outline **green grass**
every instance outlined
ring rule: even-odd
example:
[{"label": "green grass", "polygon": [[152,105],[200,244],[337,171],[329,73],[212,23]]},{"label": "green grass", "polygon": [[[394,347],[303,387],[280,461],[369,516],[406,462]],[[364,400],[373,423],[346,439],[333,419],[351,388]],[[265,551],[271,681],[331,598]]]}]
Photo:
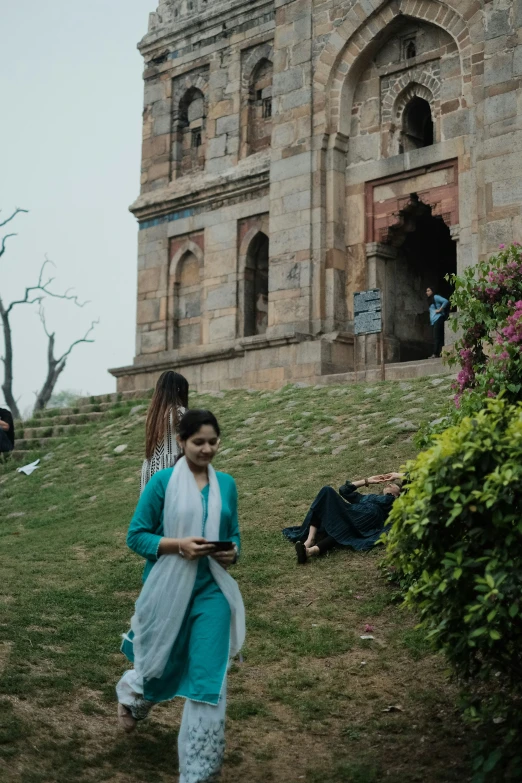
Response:
[{"label": "green grass", "polygon": [[[445,678],[443,659],[432,655],[412,618],[397,605],[395,588],[379,575],[380,551],[361,554],[341,551],[297,569],[293,548],[281,537],[281,527],[299,523],[322,484],[340,485],[347,479],[395,469],[415,453],[411,433],[386,422],[396,417],[418,424],[438,417],[450,394],[448,380],[438,386],[425,378],[412,382],[257,392],[238,391],[193,397],[190,404],[212,408],[223,426],[223,440],[216,467],[231,473],[238,483],[243,544],[242,560],[234,569],[247,605],[248,635],[243,664],[235,664],[230,674],[228,734],[223,783],[316,783],[372,783],[383,778],[392,783],[451,783],[469,778],[468,736],[456,712],[456,694]],[[0,574],[0,778],[7,783],[81,783],[107,781],[134,783],[177,780],[175,746],[181,703],[162,704],[131,738],[120,735],[115,722],[114,685],[126,666],[119,652],[120,636],[127,629],[140,584],[142,562],[125,548],[126,529],[137,499],[144,435],[145,410],[129,415],[135,405],[122,402],[86,431],[63,440],[30,478],[16,473],[14,465],[0,466]],[[361,641],[367,623],[373,625],[374,642]],[[116,457],[114,447],[127,443],[126,452]],[[388,706],[400,704],[402,712],[383,712]]]}]

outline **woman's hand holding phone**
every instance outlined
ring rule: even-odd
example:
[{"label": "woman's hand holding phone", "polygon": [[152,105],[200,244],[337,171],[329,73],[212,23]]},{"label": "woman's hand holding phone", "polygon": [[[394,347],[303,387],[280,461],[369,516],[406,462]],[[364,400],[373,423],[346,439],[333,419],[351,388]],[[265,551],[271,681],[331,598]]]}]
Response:
[{"label": "woman's hand holding phone", "polygon": [[214,547],[203,537],[188,537],[179,540],[179,554],[189,560],[195,560],[209,555],[214,551]]},{"label": "woman's hand holding phone", "polygon": [[233,542],[213,542],[215,549],[210,555],[213,559],[226,569],[236,561],[237,555],[237,548]]}]

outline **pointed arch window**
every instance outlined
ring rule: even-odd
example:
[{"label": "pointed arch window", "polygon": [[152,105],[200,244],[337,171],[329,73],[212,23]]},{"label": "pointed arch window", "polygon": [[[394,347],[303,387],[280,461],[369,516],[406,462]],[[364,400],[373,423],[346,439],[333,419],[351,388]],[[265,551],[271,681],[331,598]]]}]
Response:
[{"label": "pointed arch window", "polygon": [[244,303],[244,335],[249,336],[265,334],[268,326],[269,241],[269,239],[263,232],[259,232],[252,240],[248,249],[245,268]]},{"label": "pointed arch window", "polygon": [[204,169],[205,162],[205,154],[206,140],[205,127],[206,123],[205,112],[205,99],[203,93],[198,88],[191,88],[185,93],[180,102],[178,113],[178,170],[180,176]]},{"label": "pointed arch window", "polygon": [[272,127],[272,78],[273,70],[272,61],[263,58],[254,69],[250,80],[248,116],[248,146],[249,154],[257,152],[270,146]]},{"label": "pointed arch window", "polygon": [[174,340],[176,348],[182,348],[189,345],[198,345],[201,341],[201,301],[200,264],[195,255],[189,251],[183,257],[179,263],[176,276],[175,285]]},{"label": "pointed arch window", "polygon": [[431,109],[429,102],[423,98],[415,96],[405,106],[402,117],[402,125],[401,152],[404,152],[425,147],[430,146],[434,143],[434,127]]}]

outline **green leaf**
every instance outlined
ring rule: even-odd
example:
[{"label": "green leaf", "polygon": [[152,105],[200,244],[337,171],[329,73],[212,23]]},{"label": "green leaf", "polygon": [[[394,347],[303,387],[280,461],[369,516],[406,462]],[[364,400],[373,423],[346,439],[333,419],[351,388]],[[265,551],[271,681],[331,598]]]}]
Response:
[{"label": "green leaf", "polygon": [[496,766],[502,757],[502,749],[497,748],[490,754],[485,763],[483,769],[485,773],[491,772]]},{"label": "green leaf", "polygon": [[493,589],[495,586],[495,582],[492,576],[488,573],[485,577],[487,583],[490,588]]},{"label": "green leaf", "polygon": [[510,606],[509,610],[509,614],[511,618],[513,618],[518,614],[519,610],[519,606],[516,602]]},{"label": "green leaf", "polygon": [[502,638],[500,633],[496,630],[492,629],[494,630],[490,630],[489,633],[490,638],[494,640],[498,640]]}]

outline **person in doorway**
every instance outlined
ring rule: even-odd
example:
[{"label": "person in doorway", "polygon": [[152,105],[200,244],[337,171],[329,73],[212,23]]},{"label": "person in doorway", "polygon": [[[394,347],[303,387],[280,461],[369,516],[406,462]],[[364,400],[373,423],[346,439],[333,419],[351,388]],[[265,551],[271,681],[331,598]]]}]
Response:
[{"label": "person in doorway", "polygon": [[268,295],[259,292],[256,303],[256,334],[260,335],[266,333],[268,322]]},{"label": "person in doorway", "polygon": [[0,453],[5,455],[14,450],[15,436],[13,416],[9,410],[4,408],[0,408]]},{"label": "person in doorway", "polygon": [[435,293],[431,287],[427,287],[426,291],[426,295],[428,299],[429,307],[430,321],[433,331],[433,354],[428,358],[440,358],[444,344],[444,324],[448,317],[450,305],[448,300],[441,296]]},{"label": "person in doorway", "polygon": [[[313,502],[302,526],[284,528],[283,535],[295,544],[298,565],[306,563],[308,558],[322,555],[338,545],[349,546],[358,551],[370,549],[377,543],[381,535],[389,529],[386,522],[394,501],[400,494],[402,473],[389,473],[346,483],[339,489],[339,494],[330,486],[323,487]],[[360,494],[357,489],[380,483],[385,483],[382,494]]]},{"label": "person in doorway", "polygon": [[178,424],[188,407],[189,385],[184,376],[173,371],[166,371],[160,377],[157,382],[154,394],[149,407],[146,424],[146,458],[143,463],[142,467],[140,487],[141,494],[147,483],[157,471],[173,467],[180,452],[176,438]]},{"label": "person in doorway", "polygon": [[[239,587],[226,570],[237,559],[240,543],[237,513],[237,491],[233,477],[214,471],[211,463],[219,447],[220,429],[214,414],[204,410],[189,410],[180,421],[178,441],[183,453],[173,468],[157,472],[147,484],[130,525],[127,541],[130,548],[146,559],[143,588],[137,601],[129,633],[124,636],[122,651],[134,664],[134,669],[127,671],[117,684],[118,719],[125,732],[133,732],[138,721],[145,719],[153,705],[180,696],[186,699],[178,741],[180,783],[201,783],[212,780],[221,768],[225,744],[226,679],[228,663],[241,649],[245,635],[245,613]],[[219,549],[214,542],[224,542]]]}]

